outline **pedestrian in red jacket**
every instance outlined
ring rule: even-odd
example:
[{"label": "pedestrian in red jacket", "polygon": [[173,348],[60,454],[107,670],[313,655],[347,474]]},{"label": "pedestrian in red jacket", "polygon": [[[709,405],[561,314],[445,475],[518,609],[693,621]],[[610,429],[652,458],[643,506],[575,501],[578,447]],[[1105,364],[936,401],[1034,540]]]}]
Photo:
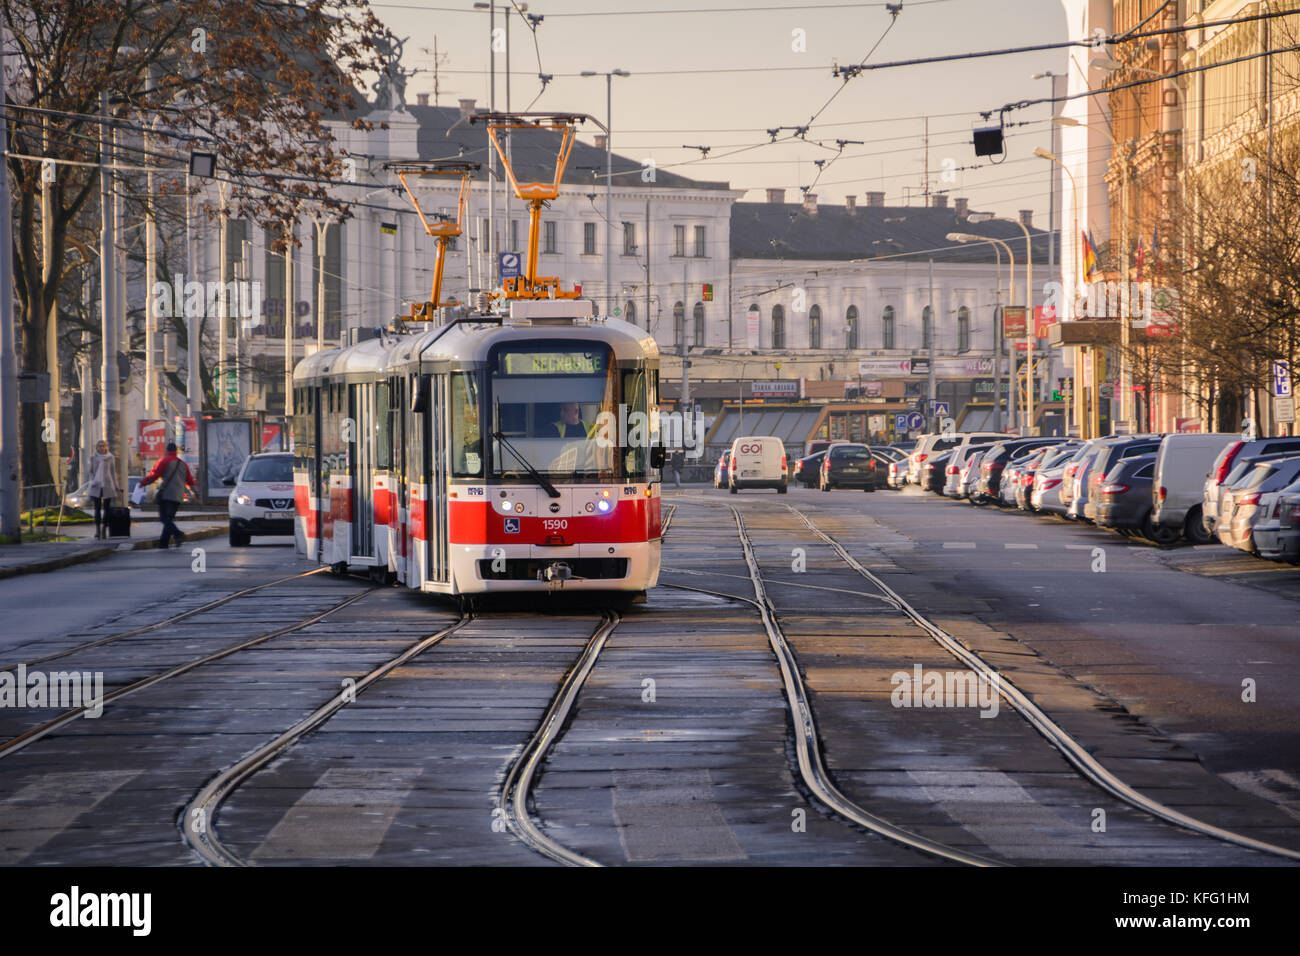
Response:
[{"label": "pedestrian in red jacket", "polygon": [[176,444],[170,441],[166,446],[166,452],[140,484],[146,486],[157,480],[161,481],[157,497],[160,518],[163,528],[158,547],[163,548],[169,547],[169,539],[174,536],[178,547],[186,537],[176,526],[173,520],[184,497],[185,485],[197,489],[197,484],[186,462],[179,457]]}]

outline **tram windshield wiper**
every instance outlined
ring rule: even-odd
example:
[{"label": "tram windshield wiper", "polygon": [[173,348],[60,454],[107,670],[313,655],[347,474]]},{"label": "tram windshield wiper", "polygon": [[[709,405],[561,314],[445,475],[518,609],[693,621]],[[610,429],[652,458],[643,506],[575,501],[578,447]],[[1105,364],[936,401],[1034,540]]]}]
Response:
[{"label": "tram windshield wiper", "polygon": [[560,498],[561,494],[550,481],[540,473],[514,448],[501,431],[497,430],[492,433],[492,437],[504,445],[520,463],[534,480],[539,485],[546,491],[551,498]]}]

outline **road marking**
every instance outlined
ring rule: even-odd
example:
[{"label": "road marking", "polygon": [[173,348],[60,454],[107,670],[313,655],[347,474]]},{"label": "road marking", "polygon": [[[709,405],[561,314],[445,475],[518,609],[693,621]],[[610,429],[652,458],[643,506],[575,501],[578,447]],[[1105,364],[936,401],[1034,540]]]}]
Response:
[{"label": "road marking", "polygon": [[1067,549],[1076,550],[1087,550],[1091,551],[1096,546],[1091,545],[1067,544],[1063,547]]},{"label": "road marking", "polygon": [[369,859],[374,856],[421,772],[420,768],[372,768],[329,769],[285,814],[251,855],[252,859]]},{"label": "road marking", "polygon": [[1003,548],[1010,550],[1036,550],[1039,546],[1035,543],[1005,543]]},{"label": "road marking", "polygon": [[946,549],[973,549],[977,548],[977,544],[974,542],[945,542],[942,546]]},{"label": "road marking", "polygon": [[82,814],[92,809],[141,771],[75,771],[51,773],[24,787],[0,802],[0,865],[17,864],[60,833]]},{"label": "road marking", "polygon": [[1220,774],[1223,778],[1236,788],[1250,793],[1274,804],[1293,817],[1300,821],[1300,780],[1290,773],[1280,769],[1264,769],[1255,771],[1239,771]]},{"label": "road marking", "polygon": [[748,859],[714,799],[714,785],[708,770],[670,771],[614,771],[613,811],[626,857],[630,861],[722,861]]}]

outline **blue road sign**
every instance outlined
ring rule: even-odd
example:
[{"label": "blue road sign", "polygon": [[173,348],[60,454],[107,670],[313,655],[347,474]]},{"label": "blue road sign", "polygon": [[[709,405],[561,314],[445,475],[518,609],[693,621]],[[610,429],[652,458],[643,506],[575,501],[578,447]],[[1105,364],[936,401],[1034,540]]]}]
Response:
[{"label": "blue road sign", "polygon": [[910,412],[907,417],[907,425],[908,429],[912,429],[921,428],[924,423],[924,419],[920,412]]},{"label": "blue road sign", "polygon": [[947,402],[934,401],[932,412],[935,416],[946,417],[949,415],[949,403]]},{"label": "blue road sign", "polygon": [[1273,395],[1280,397],[1286,397],[1292,395],[1291,379],[1289,369],[1289,362],[1285,360],[1273,361]]},{"label": "blue road sign", "polygon": [[509,533],[516,534],[520,532],[520,520],[516,517],[506,517],[504,520],[504,529],[505,533]]},{"label": "blue road sign", "polygon": [[499,254],[499,274],[502,279],[513,277],[519,277],[521,274],[521,257],[519,253],[515,252],[505,252]]},{"label": "blue road sign", "polygon": [[895,429],[899,431],[907,430],[908,424],[908,415],[905,413],[897,413],[894,415],[895,423]]}]

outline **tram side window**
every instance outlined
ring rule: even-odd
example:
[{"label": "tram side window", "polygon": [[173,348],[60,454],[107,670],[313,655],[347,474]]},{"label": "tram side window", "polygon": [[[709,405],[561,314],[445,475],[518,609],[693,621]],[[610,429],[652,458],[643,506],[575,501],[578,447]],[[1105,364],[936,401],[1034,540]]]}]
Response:
[{"label": "tram side window", "polygon": [[652,442],[649,414],[651,404],[650,397],[651,390],[648,373],[645,369],[623,372],[623,401],[627,410],[627,429],[626,446],[623,450],[624,477],[631,478],[645,476],[649,471],[649,447]]},{"label": "tram side window", "polygon": [[451,375],[451,409],[453,477],[479,477],[483,476],[482,439],[480,427],[480,389],[478,373],[458,372]]},{"label": "tram side window", "polygon": [[385,383],[378,383],[375,387],[374,419],[376,468],[384,470],[391,468],[391,446],[389,404],[389,386]]}]

